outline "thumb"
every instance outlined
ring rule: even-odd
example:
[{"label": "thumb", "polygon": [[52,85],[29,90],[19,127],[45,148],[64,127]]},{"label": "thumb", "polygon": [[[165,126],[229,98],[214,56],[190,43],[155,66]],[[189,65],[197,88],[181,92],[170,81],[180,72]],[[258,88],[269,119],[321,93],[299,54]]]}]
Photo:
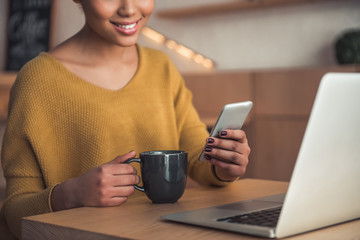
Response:
[{"label": "thumb", "polygon": [[130,152],[123,155],[120,155],[113,159],[112,161],[108,162],[108,164],[118,164],[123,163],[130,159],[135,157],[136,156],[136,152],[134,151],[130,151]]}]

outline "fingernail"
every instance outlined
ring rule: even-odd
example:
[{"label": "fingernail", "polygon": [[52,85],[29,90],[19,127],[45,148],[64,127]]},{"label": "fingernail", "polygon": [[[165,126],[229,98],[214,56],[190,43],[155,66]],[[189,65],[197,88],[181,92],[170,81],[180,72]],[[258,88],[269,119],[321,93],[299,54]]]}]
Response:
[{"label": "fingernail", "polygon": [[212,157],[209,155],[205,155],[205,159],[207,160],[211,160]]},{"label": "fingernail", "polygon": [[212,138],[208,138],[207,141],[207,143],[211,144],[214,143],[214,139]]},{"label": "fingernail", "polygon": [[210,147],[205,147],[205,152],[211,152],[212,150],[212,148]]},{"label": "fingernail", "polygon": [[220,136],[226,136],[227,135],[227,131],[221,131],[220,134]]}]

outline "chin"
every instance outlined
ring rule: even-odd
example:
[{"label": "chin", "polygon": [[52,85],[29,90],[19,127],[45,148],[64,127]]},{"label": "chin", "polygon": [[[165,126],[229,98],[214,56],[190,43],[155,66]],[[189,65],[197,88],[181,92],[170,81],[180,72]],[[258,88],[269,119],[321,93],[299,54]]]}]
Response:
[{"label": "chin", "polygon": [[136,35],[136,37],[129,39],[122,39],[116,42],[117,45],[119,46],[126,47],[130,47],[135,45],[138,41],[138,37]]}]

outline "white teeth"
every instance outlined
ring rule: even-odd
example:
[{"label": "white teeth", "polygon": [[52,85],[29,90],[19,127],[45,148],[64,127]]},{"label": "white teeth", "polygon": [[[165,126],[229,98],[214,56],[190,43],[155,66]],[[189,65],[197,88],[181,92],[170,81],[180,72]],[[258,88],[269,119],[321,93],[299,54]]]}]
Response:
[{"label": "white teeth", "polygon": [[130,29],[135,27],[136,23],[128,25],[116,25],[119,27],[125,29]]}]

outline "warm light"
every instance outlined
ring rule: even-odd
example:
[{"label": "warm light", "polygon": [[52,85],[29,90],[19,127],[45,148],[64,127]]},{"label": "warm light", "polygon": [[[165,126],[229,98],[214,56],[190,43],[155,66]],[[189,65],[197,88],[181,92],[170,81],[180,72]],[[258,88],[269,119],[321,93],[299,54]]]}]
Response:
[{"label": "warm light", "polygon": [[202,63],[203,66],[207,68],[213,68],[214,66],[214,62],[213,64],[212,60],[208,59],[204,59],[204,61]]},{"label": "warm light", "polygon": [[182,45],[178,45],[176,49],[176,53],[177,52],[182,55],[188,58],[192,58],[194,54],[194,53],[195,52],[190,49]]},{"label": "warm light", "polygon": [[177,43],[175,41],[171,40],[167,40],[165,43],[166,47],[172,50],[175,50],[177,47]]},{"label": "warm light", "polygon": [[159,43],[164,43],[165,41],[165,37],[161,34],[147,27],[145,27],[142,31],[143,34],[147,37]]},{"label": "warm light", "polygon": [[196,54],[193,58],[193,59],[196,63],[200,64],[204,61],[204,57],[202,55],[198,54]]},{"label": "warm light", "polygon": [[187,58],[192,60],[198,64],[200,64],[206,68],[213,68],[214,66],[214,62],[210,59],[204,57],[203,55],[199,54],[188,48],[183,45],[179,44],[173,40],[169,39],[168,39],[163,35],[147,27],[146,27],[142,30],[142,34],[156,42],[164,44],[166,47],[170,49]]}]

